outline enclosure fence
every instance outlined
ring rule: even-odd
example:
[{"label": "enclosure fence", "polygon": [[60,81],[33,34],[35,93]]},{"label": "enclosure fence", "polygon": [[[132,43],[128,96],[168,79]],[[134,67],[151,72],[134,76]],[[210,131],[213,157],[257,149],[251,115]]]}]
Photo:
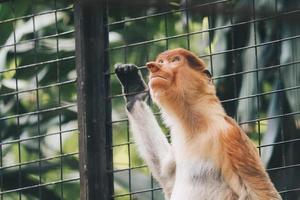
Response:
[{"label": "enclosure fence", "polygon": [[[273,183],[285,200],[300,200],[300,91],[300,2],[292,0],[164,0],[142,1],[110,0],[79,0],[75,1],[57,0],[50,1],[28,0],[0,0],[0,199],[8,200],[21,199],[82,199],[89,200],[108,199],[125,200],[129,199],[156,200],[164,199],[161,188],[153,178],[145,163],[139,156],[131,134],[125,110],[124,94],[114,72],[114,63],[135,63],[147,81],[147,72],[145,62],[153,60],[162,51],[179,47],[189,49],[205,61],[213,75],[213,79],[219,97],[227,113],[238,121],[241,126],[256,145]],[[149,100],[150,106],[169,140],[169,132],[159,118],[160,110]]]},{"label": "enclosure fence", "polygon": [[78,136],[76,105],[76,75],[75,70],[74,39],[73,6],[62,1],[33,1],[7,0],[0,3],[0,115],[0,199],[6,200],[13,199],[75,199],[79,197]]}]

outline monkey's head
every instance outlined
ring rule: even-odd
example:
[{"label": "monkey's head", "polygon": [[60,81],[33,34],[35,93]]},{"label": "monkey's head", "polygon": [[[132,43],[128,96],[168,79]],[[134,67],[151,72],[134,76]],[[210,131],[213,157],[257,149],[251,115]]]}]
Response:
[{"label": "monkey's head", "polygon": [[188,100],[193,101],[203,95],[211,93],[215,94],[215,90],[211,80],[211,76],[210,72],[206,68],[205,63],[193,53],[187,50],[180,48],[175,49],[166,51],[158,55],[155,61],[146,63],[146,65],[150,72],[149,77],[149,86],[151,95],[156,102],[159,103],[164,99],[190,99]]}]

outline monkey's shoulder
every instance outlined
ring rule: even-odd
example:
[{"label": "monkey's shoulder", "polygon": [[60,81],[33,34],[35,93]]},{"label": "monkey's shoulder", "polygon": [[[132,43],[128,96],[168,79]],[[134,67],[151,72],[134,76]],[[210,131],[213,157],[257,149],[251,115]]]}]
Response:
[{"label": "monkey's shoulder", "polygon": [[227,125],[226,129],[222,131],[221,136],[221,143],[223,144],[223,148],[228,148],[234,150],[232,149],[241,150],[248,150],[245,152],[257,153],[257,151],[254,144],[246,134],[239,126],[236,121],[231,118],[227,116],[225,118],[226,123],[227,121]]},{"label": "monkey's shoulder", "polygon": [[[241,194],[244,192],[251,199],[281,199],[278,193],[271,182],[264,168],[258,153],[258,151],[254,144],[248,137],[244,131],[240,128],[234,120],[229,117],[226,119],[229,124],[228,129],[223,133],[221,138],[222,150],[222,175],[233,190],[237,192],[243,188]],[[247,192],[251,190],[251,194]]]}]

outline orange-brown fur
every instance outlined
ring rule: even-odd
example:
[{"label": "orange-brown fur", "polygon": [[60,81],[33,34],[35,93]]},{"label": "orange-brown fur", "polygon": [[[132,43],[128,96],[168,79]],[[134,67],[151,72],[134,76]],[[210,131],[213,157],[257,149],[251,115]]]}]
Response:
[{"label": "orange-brown fur", "polygon": [[238,126],[234,120],[229,117],[225,117],[225,120],[230,124],[229,130],[222,134],[220,139],[222,143],[222,149],[226,152],[222,162],[226,164],[220,167],[222,168],[223,175],[227,180],[229,184],[233,189],[234,191],[238,191],[240,187],[246,187],[253,196],[257,199],[275,199],[279,196],[263,167],[256,149],[252,143],[246,135]]},{"label": "orange-brown fur", "polygon": [[[228,194],[228,199],[242,199],[244,194],[246,199],[253,199],[263,200],[280,199],[280,197],[270,180],[260,160],[259,156],[255,147],[243,131],[239,127],[234,120],[226,115],[216,94],[215,88],[210,77],[204,72],[206,69],[204,62],[192,53],[184,49],[176,49],[164,52],[157,57],[156,61],[147,63],[147,67],[150,69],[149,83],[151,94],[154,100],[160,107],[167,117],[172,116],[172,125],[180,127],[185,131],[180,132],[188,145],[183,148],[188,157],[194,157],[212,161],[221,172],[222,177],[231,189]],[[177,56],[180,57],[179,61],[173,62],[172,59]]]}]

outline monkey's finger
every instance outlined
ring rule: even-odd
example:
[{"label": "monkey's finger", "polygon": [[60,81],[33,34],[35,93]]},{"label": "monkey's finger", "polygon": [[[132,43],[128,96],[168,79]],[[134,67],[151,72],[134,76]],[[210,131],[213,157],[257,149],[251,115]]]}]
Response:
[{"label": "monkey's finger", "polygon": [[119,73],[123,70],[122,69],[123,64],[121,63],[117,63],[114,65],[115,73]]},{"label": "monkey's finger", "polygon": [[124,64],[118,63],[114,65],[115,69],[115,72],[117,77],[123,86],[125,86],[125,87],[129,85],[135,84],[139,82],[139,79],[143,79],[142,78],[139,74],[138,68],[136,65],[132,64]]},{"label": "monkey's finger", "polygon": [[116,74],[119,75],[123,73],[135,72],[138,71],[138,67],[136,65],[132,64],[124,64],[118,63],[114,65],[115,71]]}]

